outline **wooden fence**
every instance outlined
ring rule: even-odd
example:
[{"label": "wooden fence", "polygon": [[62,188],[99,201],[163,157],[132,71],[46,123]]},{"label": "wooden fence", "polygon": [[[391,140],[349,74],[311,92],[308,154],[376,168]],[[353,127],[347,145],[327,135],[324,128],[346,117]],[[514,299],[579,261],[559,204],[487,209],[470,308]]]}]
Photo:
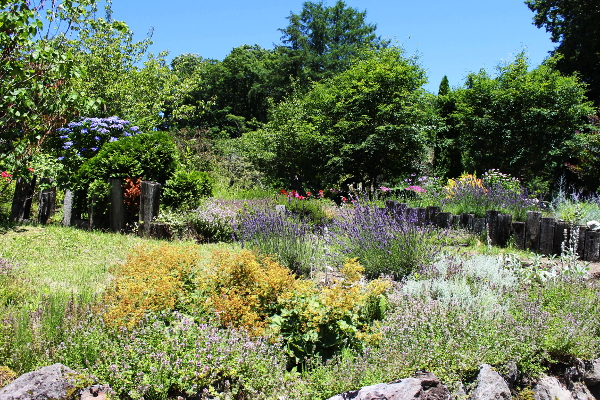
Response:
[{"label": "wooden fence", "polygon": [[548,256],[561,254],[564,248],[574,248],[581,259],[585,261],[600,261],[600,233],[589,229],[585,226],[568,224],[564,221],[549,217],[542,217],[542,213],[538,211],[528,211],[526,221],[524,222],[513,221],[513,216],[492,210],[486,211],[486,218],[478,218],[473,214],[465,213],[458,215],[440,211],[440,207],[410,208],[407,204],[394,201],[386,201],[386,209],[417,225],[430,224],[443,228],[460,228],[476,234],[481,234],[485,232],[491,245],[503,247],[507,246],[511,240],[518,249],[527,250]]},{"label": "wooden fence", "polygon": [[[440,207],[410,208],[407,204],[394,201],[386,201],[386,209],[406,220],[418,225],[430,224],[442,228],[460,228],[476,234],[485,233],[491,245],[505,247],[511,240],[518,249],[528,250],[548,256],[561,254],[564,246],[575,249],[580,257],[586,261],[600,261],[600,232],[587,229],[587,227],[571,225],[563,221],[548,217],[543,217],[540,211],[528,211],[525,222],[513,221],[512,215],[492,210],[486,211],[486,218],[478,218],[473,214],[465,213],[457,215],[441,211]],[[155,182],[143,181],[141,185],[141,193],[138,232],[142,235],[159,238],[170,237],[167,225],[154,222],[158,215],[161,185]],[[36,176],[27,181],[18,178],[11,211],[11,221],[18,222],[29,220],[32,200],[36,184]],[[126,226],[127,217],[124,202],[124,192],[121,179],[110,179],[110,188],[109,225],[112,232],[122,232]],[[73,193],[66,191],[63,206],[63,226],[78,226],[84,228],[94,228],[93,214],[91,210],[87,220],[81,220],[79,211],[73,208]],[[38,223],[45,224],[55,211],[56,188],[43,189],[39,194]],[[40,181],[49,185],[47,178]]]}]

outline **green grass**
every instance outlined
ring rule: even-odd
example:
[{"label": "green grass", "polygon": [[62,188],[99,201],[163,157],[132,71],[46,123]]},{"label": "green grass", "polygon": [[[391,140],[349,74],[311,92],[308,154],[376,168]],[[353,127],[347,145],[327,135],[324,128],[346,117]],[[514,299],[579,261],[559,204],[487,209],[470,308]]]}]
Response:
[{"label": "green grass", "polygon": [[[42,293],[54,293],[58,291],[68,293],[99,293],[104,289],[110,278],[109,267],[125,260],[128,254],[138,245],[145,244],[149,245],[156,244],[155,240],[145,239],[132,235],[126,235],[96,231],[88,231],[55,225],[39,226],[22,225],[0,232],[0,256],[13,261],[24,271]],[[199,246],[199,251],[208,254],[212,248],[224,246],[224,244]],[[190,242],[174,242],[189,246]]]}]

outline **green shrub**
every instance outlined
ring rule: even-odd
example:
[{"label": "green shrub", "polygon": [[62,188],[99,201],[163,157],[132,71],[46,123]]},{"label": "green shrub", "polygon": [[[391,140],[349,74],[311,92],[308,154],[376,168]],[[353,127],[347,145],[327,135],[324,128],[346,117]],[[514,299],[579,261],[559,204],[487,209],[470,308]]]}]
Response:
[{"label": "green shrub", "polygon": [[164,184],[176,168],[179,160],[177,148],[167,132],[154,132],[152,133],[136,135],[105,144],[98,154],[84,163],[77,173],[77,181],[82,185],[88,184],[92,181],[98,179],[140,177],[144,180],[155,181]]},{"label": "green shrub", "polygon": [[295,198],[291,198],[281,204],[285,205],[287,211],[299,217],[306,222],[313,224],[322,224],[326,222],[327,216],[321,205],[318,201],[294,199]]},{"label": "green shrub", "polygon": [[166,132],[145,133],[123,138],[117,141],[106,143],[96,156],[84,162],[78,171],[71,185],[75,191],[77,207],[82,210],[89,210],[89,204],[93,204],[94,219],[97,224],[105,223],[107,219],[109,192],[106,182],[110,178],[139,178],[164,184],[176,168],[179,159],[177,149],[171,137]]},{"label": "green shrub", "polygon": [[175,209],[193,209],[198,207],[202,197],[207,197],[212,195],[212,181],[207,173],[198,171],[190,171],[176,170],[167,182],[162,193],[162,203],[166,206]]}]

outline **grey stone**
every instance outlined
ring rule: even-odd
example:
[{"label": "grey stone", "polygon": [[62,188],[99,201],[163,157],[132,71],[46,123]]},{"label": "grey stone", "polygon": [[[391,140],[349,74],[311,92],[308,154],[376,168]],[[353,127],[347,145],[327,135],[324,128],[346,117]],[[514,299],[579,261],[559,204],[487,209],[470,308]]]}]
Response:
[{"label": "grey stone", "polygon": [[518,371],[517,364],[514,362],[509,362],[506,366],[506,371],[507,372],[502,375],[507,384],[508,384],[509,388],[513,387],[517,379],[518,375]]},{"label": "grey stone", "polygon": [[329,400],[378,400],[382,399],[391,400],[450,400],[451,396],[446,386],[444,386],[434,374],[424,372],[416,373],[415,378],[407,378],[396,381],[389,384],[382,383],[365,387],[359,390],[351,391],[340,394],[330,398]]},{"label": "grey stone", "polygon": [[592,221],[588,221],[587,224],[588,229],[595,231],[599,231],[600,229],[600,222],[594,220]]},{"label": "grey stone", "polygon": [[585,364],[586,366],[584,376],[584,381],[587,386],[591,387],[597,385],[600,381],[600,358]]},{"label": "grey stone", "polygon": [[68,374],[76,374],[73,370],[61,364],[57,363],[22,375],[11,383],[0,390],[0,400],[34,400],[67,399],[74,389],[73,379],[69,378]]},{"label": "grey stone", "polygon": [[572,394],[567,388],[567,387],[560,383],[558,379],[554,377],[544,375],[539,379],[537,383],[533,389],[534,393],[534,400],[575,400]]},{"label": "grey stone", "polygon": [[478,375],[475,387],[469,396],[469,400],[509,400],[512,398],[509,386],[499,373],[497,371],[493,370],[491,366],[487,364],[483,364]]}]

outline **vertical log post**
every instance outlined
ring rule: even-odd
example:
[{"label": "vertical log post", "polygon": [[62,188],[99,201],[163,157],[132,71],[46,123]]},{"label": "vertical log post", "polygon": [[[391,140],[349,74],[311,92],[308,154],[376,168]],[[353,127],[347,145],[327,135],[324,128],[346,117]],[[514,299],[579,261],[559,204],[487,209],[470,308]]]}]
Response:
[{"label": "vertical log post", "polygon": [[35,174],[31,180],[26,180],[20,177],[17,180],[12,204],[10,222],[21,222],[30,218],[31,204],[36,182],[36,177]]},{"label": "vertical log post", "polygon": [[[42,224],[46,224],[49,218],[54,214],[56,201],[56,187],[46,187],[40,192],[39,196],[38,219],[38,223]],[[40,182],[42,187],[52,184],[52,180],[48,178],[42,178]]]},{"label": "vertical log post", "polygon": [[525,230],[525,248],[536,253],[539,249],[539,241],[540,225],[542,214],[540,211],[527,211],[526,225]]},{"label": "vertical log post", "polygon": [[515,247],[520,250],[525,250],[525,222],[512,222],[512,229],[513,239],[515,243]]},{"label": "vertical log post", "polygon": [[585,257],[585,240],[587,227],[585,226],[577,226],[572,229],[578,230],[578,234],[575,240],[577,240],[577,245],[576,247],[577,251],[578,256],[579,254],[579,259],[584,260],[585,260],[584,255]]},{"label": "vertical log post", "polygon": [[437,215],[441,212],[441,208],[437,206],[428,206],[427,209],[427,223],[430,224],[435,224]]},{"label": "vertical log post", "polygon": [[448,229],[450,228],[452,221],[452,214],[448,212],[441,212],[437,214],[436,219],[436,225],[441,228]]},{"label": "vertical log post", "polygon": [[539,243],[539,253],[545,255],[549,255],[553,254],[554,248],[554,236],[555,226],[556,222],[554,218],[548,217],[542,217],[540,222]]},{"label": "vertical log post", "polygon": [[160,196],[161,186],[159,183],[147,181],[142,181],[141,185],[140,208],[139,218],[140,226],[139,231],[141,235],[150,235],[151,231],[151,225],[154,219],[158,216]]},{"label": "vertical log post", "polygon": [[498,231],[497,238],[498,242],[497,244],[502,247],[506,247],[508,243],[511,233],[512,215],[510,214],[500,213],[498,216],[498,222],[497,227]]},{"label": "vertical log post", "polygon": [[72,226],[76,225],[76,220],[80,217],[77,211],[74,206],[75,197],[74,192],[67,188],[64,195],[63,205],[62,226]]},{"label": "vertical log post", "polygon": [[473,218],[473,233],[478,234],[482,234],[486,229],[486,218]]},{"label": "vertical log post", "polygon": [[571,239],[570,235],[569,225],[567,222],[560,220],[562,221],[556,221],[555,225],[553,254],[561,255],[564,247],[565,251],[569,247]]},{"label": "vertical log post", "polygon": [[110,199],[109,212],[110,228],[112,232],[120,232],[125,229],[127,221],[127,214],[124,199],[124,189],[122,185],[122,180],[118,178],[109,178],[110,190]]},{"label": "vertical log post", "polygon": [[585,256],[584,261],[600,261],[600,232],[588,230],[585,235]]},{"label": "vertical log post", "polygon": [[498,243],[498,218],[499,212],[494,210],[486,210],[486,216],[487,234],[489,238],[491,245],[496,246]]}]

